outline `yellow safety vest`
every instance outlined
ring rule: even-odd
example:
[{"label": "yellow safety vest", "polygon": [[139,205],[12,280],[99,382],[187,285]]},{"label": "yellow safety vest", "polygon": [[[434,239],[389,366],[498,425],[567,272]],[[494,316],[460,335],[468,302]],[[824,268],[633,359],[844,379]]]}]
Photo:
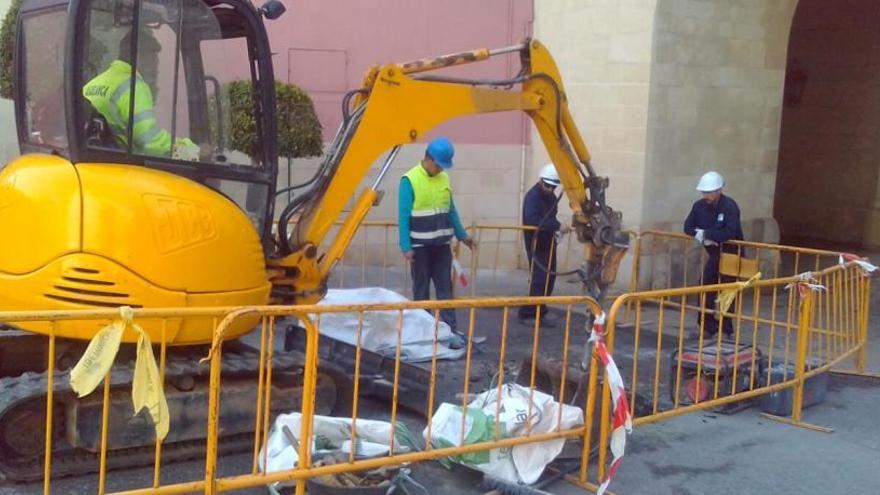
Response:
[{"label": "yellow safety vest", "polygon": [[[83,88],[83,95],[106,120],[119,144],[126,147],[131,103],[130,98],[131,94],[132,68],[129,63],[115,59],[106,70],[87,83]],[[171,134],[159,126],[154,110],[152,93],[148,85],[139,74],[135,74],[133,127],[134,152],[152,155],[172,155]],[[178,145],[195,146],[189,139],[181,138],[176,140]]]},{"label": "yellow safety vest", "polygon": [[454,233],[452,222],[449,214],[452,200],[452,193],[448,174],[442,171],[433,177],[429,176],[421,162],[404,175],[410,182],[413,189],[414,199],[411,215],[410,226],[410,238],[413,246],[441,245],[449,243]]}]

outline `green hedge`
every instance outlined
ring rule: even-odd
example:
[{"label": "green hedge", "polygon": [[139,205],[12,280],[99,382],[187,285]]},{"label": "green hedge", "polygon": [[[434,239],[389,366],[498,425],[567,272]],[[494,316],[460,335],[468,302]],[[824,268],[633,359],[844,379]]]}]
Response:
[{"label": "green hedge", "polygon": [[[310,96],[297,86],[275,81],[278,140],[278,152],[280,157],[295,158],[317,156],[322,154],[322,127],[316,115]],[[225,119],[231,123],[230,140],[229,147],[253,157],[258,156],[260,143],[256,131],[256,124],[253,113],[252,86],[250,81],[234,81],[223,85],[231,109],[223,109],[232,113]]]},{"label": "green hedge", "polygon": [[21,0],[12,0],[9,8],[0,26],[0,97],[11,99],[13,96],[13,62],[17,20],[20,8]]}]

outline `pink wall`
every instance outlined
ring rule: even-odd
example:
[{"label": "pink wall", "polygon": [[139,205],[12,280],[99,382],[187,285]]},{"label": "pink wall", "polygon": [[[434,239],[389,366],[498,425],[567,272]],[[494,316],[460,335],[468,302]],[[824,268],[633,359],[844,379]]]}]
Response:
[{"label": "pink wall", "polygon": [[[269,21],[267,25],[274,56],[276,79],[300,85],[312,96],[327,139],[334,134],[341,120],[341,99],[345,92],[359,87],[365,71],[372,65],[406,61],[479,48],[497,48],[518,43],[531,35],[533,6],[531,0],[447,0],[442,2],[421,0],[286,0],[287,13],[277,21]],[[519,144],[527,141],[528,133],[524,131],[524,116],[515,113],[467,117],[440,126],[433,134],[443,133],[459,144]],[[514,56],[504,55],[470,66],[442,71],[450,75],[500,78],[514,76],[520,67]]]}]

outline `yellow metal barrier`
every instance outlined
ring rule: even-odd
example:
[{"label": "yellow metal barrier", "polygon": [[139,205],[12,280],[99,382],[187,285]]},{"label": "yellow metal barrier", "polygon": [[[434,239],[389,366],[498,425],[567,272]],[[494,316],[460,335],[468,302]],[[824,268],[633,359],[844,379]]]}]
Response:
[{"label": "yellow metal barrier", "polygon": [[[500,298],[342,306],[259,307],[173,310],[134,310],[134,320],[168,321],[195,315],[214,318],[217,336],[243,318],[259,319],[260,324],[250,338],[258,349],[258,370],[248,380],[256,398],[252,403],[249,470],[238,473],[220,472],[219,454],[224,441],[222,405],[231,385],[244,387],[243,379],[223,366],[228,343],[219,339],[212,348],[189,354],[192,359],[207,355],[211,358],[199,368],[197,381],[207,379],[208,400],[204,476],[172,484],[163,484],[162,469],[170,464],[163,456],[176,447],[173,441],[154,443],[152,478],[139,488],[132,487],[127,477],[113,480],[118,493],[135,494],[157,493],[220,492],[295,480],[298,494],[304,491],[306,481],[322,475],[363,470],[565,438],[583,442],[583,475],[567,477],[574,483],[589,490],[597,487],[588,481],[586,465],[589,459],[595,404],[595,376],[587,386],[587,376],[577,370],[587,344],[588,315],[599,313],[599,304],[587,297],[557,297],[549,298]],[[366,383],[365,356],[375,352],[361,345],[364,321],[380,311],[397,315],[396,346],[389,358],[390,403],[379,416],[389,417],[393,432],[404,421],[427,426],[426,438],[431,438],[430,418],[442,401],[460,405],[466,416],[470,398],[485,390],[500,390],[513,381],[529,390],[529,408],[536,390],[543,390],[559,402],[576,405],[585,413],[584,424],[571,428],[557,427],[540,433],[529,428],[520,436],[508,438],[501,434],[497,418],[494,437],[489,441],[440,447],[427,442],[423,451],[393,451],[385,457],[362,459],[351,458],[340,464],[312,467],[312,441],[299,442],[300,464],[285,471],[265,473],[258,466],[266,464],[267,451],[264,447],[281,398],[275,390],[290,378],[276,369],[275,359],[279,354],[280,325],[298,323],[305,338],[300,380],[303,401],[285,412],[301,412],[303,420],[299,438],[312,438],[314,416],[322,400],[319,394],[319,349],[329,339],[318,337],[322,318],[341,313],[352,315],[360,323],[355,333],[354,358],[350,395],[353,445],[357,440],[357,419],[376,418],[376,404],[368,399],[361,387]],[[404,369],[413,366],[404,360],[402,332],[405,311],[424,309],[434,314],[432,354],[418,378],[426,387],[417,411],[412,411],[412,390],[405,391]],[[126,388],[108,376],[102,390],[84,399],[100,400],[100,441],[94,454],[98,480],[77,482],[94,485],[98,494],[107,493],[107,472],[115,457],[132,453],[115,451],[119,434],[112,401]],[[67,427],[53,408],[78,400],[65,391],[62,397],[53,396],[60,388],[53,380],[68,380],[67,372],[56,369],[56,338],[53,333],[48,340],[46,427],[43,491],[50,494],[53,483],[53,444],[70,432],[52,430]],[[441,310],[456,309],[463,314],[469,339],[463,359],[445,362],[438,358]],[[119,316],[118,310],[0,313],[0,320],[12,324],[35,320],[55,326],[61,321],[94,320],[106,323]],[[524,324],[511,318],[511,311],[528,304],[552,305],[559,316],[559,327],[548,328],[539,321]],[[159,367],[166,393],[172,393],[178,382],[167,382],[168,356],[179,351],[167,347],[162,337],[155,342],[159,350]],[[488,341],[477,350],[473,338],[489,330]],[[170,438],[181,425],[176,423],[173,405]],[[547,356],[554,357],[550,372],[543,366]],[[515,376],[509,371],[518,365],[520,370]],[[393,433],[389,444],[396,443]]]},{"label": "yellow metal barrier", "polygon": [[[154,443],[152,476],[144,487],[116,493],[213,493],[295,480],[297,493],[303,493],[307,480],[334,473],[351,472],[564,438],[581,441],[580,472],[565,479],[592,491],[607,476],[607,450],[611,430],[610,395],[595,357],[589,360],[589,373],[578,371],[586,348],[588,315],[600,312],[599,304],[586,297],[563,296],[547,298],[490,298],[366,305],[135,310],[135,321],[162,322],[163,329],[184,317],[200,316],[213,320],[217,336],[243,318],[259,321],[254,343],[257,365],[245,384],[224,368],[224,355],[229,345],[220,339],[210,352],[203,350],[210,360],[192,373],[206,381],[206,431],[204,476],[172,484],[162,484],[162,467],[168,463],[165,451],[175,446]],[[855,262],[838,266],[836,253],[754,243],[738,243],[770,273],[764,280],[710,285],[630,292],[616,299],[609,310],[607,344],[624,371],[635,425],[647,424],[699,410],[723,407],[776,391],[792,390],[791,424],[822,429],[802,422],[805,382],[853,357],[857,373],[866,371],[870,282]],[[312,441],[299,442],[299,464],[287,470],[265,474],[258,466],[267,464],[265,446],[273,418],[284,400],[295,400],[286,410],[302,413],[300,439],[311,439],[315,416],[321,407],[321,361],[340,348],[326,349],[330,339],[320,337],[322,317],[350,313],[358,322],[350,349],[353,360],[344,373],[353,378],[351,391],[343,390],[351,404],[351,443],[357,442],[357,419],[389,417],[393,435],[402,420],[427,427],[427,438],[431,438],[431,417],[440,402],[460,404],[465,413],[473,393],[501,387],[513,379],[533,393],[542,389],[561,403],[573,403],[584,410],[584,425],[504,439],[496,419],[494,438],[489,441],[438,448],[427,443],[423,451],[397,452],[378,458],[354,459],[334,465],[312,466]],[[413,366],[404,359],[402,327],[405,311],[427,309],[438,323],[443,310],[456,309],[464,314],[469,341],[462,361],[447,363],[438,358],[439,323],[434,324],[430,358],[418,375],[425,394],[419,396],[405,378]],[[68,344],[51,331],[46,344],[45,450],[42,456],[43,492],[49,494],[53,479],[53,444],[67,434],[65,421],[55,421],[73,399],[66,390],[67,371],[57,369],[59,354]],[[244,437],[250,456],[247,473],[220,472],[218,458],[225,433],[222,429],[223,404],[232,379],[255,395],[250,431]],[[384,360],[388,409],[377,413],[375,404],[366,398],[371,350],[362,345],[364,321],[380,311],[397,314],[396,344]],[[97,471],[96,493],[106,493],[107,470],[114,465],[114,438],[111,402],[119,384],[109,375],[100,394],[100,430],[95,451],[85,453]],[[41,322],[54,329],[62,322],[84,320],[107,322],[119,316],[118,310],[0,313],[0,321],[10,323]],[[736,291],[733,307],[717,316],[733,323],[732,339],[709,334],[703,308],[720,291]],[[296,323],[302,327],[302,362],[296,373],[278,367],[280,330]],[[509,317],[519,305],[546,304],[558,308],[560,328],[549,328],[538,322],[524,326]],[[636,236],[633,286],[639,288],[639,264],[646,242],[693,242],[685,236],[649,232]],[[167,382],[168,358],[177,351],[166,346],[164,330],[154,342],[159,349],[159,368],[163,383]],[[289,399],[273,389],[293,379],[304,400]],[[481,226],[474,235],[505,232],[521,236],[522,227]],[[486,331],[493,331],[479,353],[472,338]],[[416,411],[403,411],[415,396],[421,407]],[[590,453],[598,449],[598,460],[591,471]],[[509,376],[509,369],[519,363],[521,372],[515,377]],[[805,267],[815,269],[803,276],[793,276]],[[480,267],[479,250],[470,264]],[[384,222],[375,228],[392,229],[395,225]],[[689,281],[685,270],[681,282]]]},{"label": "yellow metal barrier", "polygon": [[[633,266],[630,291],[657,289],[668,289],[693,285],[719,283],[717,280],[701,281],[702,270],[706,257],[705,249],[694,241],[693,237],[680,233],[647,230],[633,235],[634,239],[632,248]],[[837,264],[840,252],[791,246],[745,241],[728,241],[723,247],[735,246],[734,253],[748,260],[755,260],[759,271],[767,278],[789,277],[808,271],[817,271]]]},{"label": "yellow metal barrier", "polygon": [[[583,297],[557,297],[553,298],[495,298],[363,305],[247,308],[232,314],[221,323],[219,331],[239,317],[256,314],[269,319],[269,336],[279,319],[295,317],[305,324],[308,334],[306,346],[306,369],[318,362],[319,342],[318,331],[322,316],[344,313],[359,321],[355,335],[351,421],[351,443],[357,442],[357,419],[364,419],[360,409],[364,400],[360,387],[365,378],[362,373],[364,355],[371,352],[362,345],[364,322],[375,312],[397,313],[397,338],[390,381],[391,451],[388,456],[356,460],[351,452],[347,462],[317,467],[311,466],[310,442],[299,441],[299,464],[291,469],[266,474],[256,471],[258,450],[254,451],[254,469],[252,473],[228,477],[216,477],[216,430],[210,432],[205,485],[205,493],[211,493],[264,485],[281,481],[296,481],[296,494],[304,493],[306,480],[324,475],[358,471],[515,446],[560,438],[587,439],[594,418],[587,403],[589,392],[578,395],[570,388],[566,391],[569,369],[583,355],[575,349],[586,344],[586,332],[572,332],[577,320],[584,326],[587,317],[580,312],[598,313],[599,305],[591,299]],[[403,402],[402,367],[407,366],[402,354],[402,330],[405,311],[423,309],[434,314],[431,364],[423,367],[422,383],[427,384],[426,399],[417,415],[426,426],[426,438],[431,439],[431,417],[441,401],[460,403],[465,418],[468,404],[480,382],[500,392],[507,380],[506,371],[519,358],[528,363],[528,373],[518,375],[517,382],[530,389],[529,406],[541,380],[552,383],[549,392],[560,402],[576,399],[585,401],[577,404],[587,411],[584,426],[563,430],[558,427],[553,431],[542,433],[527,432],[519,437],[505,438],[500,435],[497,414],[494,439],[465,445],[463,435],[457,446],[436,448],[427,440],[423,451],[401,453],[394,450],[395,436],[402,414]],[[438,354],[439,323],[443,309],[456,309],[467,312],[467,344],[463,363],[458,361],[442,366]],[[510,310],[525,304],[548,304],[562,307],[564,328],[542,328],[540,321],[523,328],[511,322]],[[500,332],[486,344],[479,358],[473,343],[479,329],[488,327],[487,321]],[[558,364],[559,376],[540,376],[538,363],[544,355],[561,356]],[[315,414],[303,401],[301,438],[310,438]],[[257,418],[255,446],[268,435],[268,417]],[[447,383],[453,369],[462,371],[460,387],[454,395]],[[512,340],[522,344],[528,338],[530,353],[524,356],[512,350]],[[212,381],[212,411],[219,400],[219,377]],[[314,388],[314,373],[303,381],[307,396]],[[596,489],[584,476],[572,480],[584,487]],[[261,397],[269,404],[269,390],[263,382]],[[214,352],[211,371],[218,369],[219,353]],[[271,353],[273,349],[265,348],[260,353]],[[408,389],[407,394],[418,393]]]},{"label": "yellow metal barrier", "polygon": [[[27,378],[32,382],[42,377],[45,384],[45,436],[44,451],[39,460],[35,458],[25,459],[25,464],[4,454],[4,462],[13,462],[20,468],[32,470],[42,467],[42,478],[43,492],[48,495],[53,479],[53,443],[66,436],[64,430],[70,423],[57,420],[65,413],[64,408],[70,405],[73,395],[68,386],[69,369],[59,369],[55,361],[63,361],[72,347],[69,340],[58,338],[55,331],[63,322],[84,321],[94,321],[98,325],[105,324],[120,317],[119,309],[104,309],[89,311],[0,312],[0,321],[9,324],[42,323],[51,328],[46,344],[46,362],[33,364],[35,369],[40,369],[43,373],[31,373]],[[108,465],[108,448],[111,393],[111,381],[116,380],[114,388],[119,388],[117,373],[108,373],[101,391],[94,394],[102,394],[99,452],[95,453],[85,450],[78,451],[73,463],[94,462],[94,466],[87,469],[99,472],[95,492],[105,494]],[[165,340],[166,332],[182,318],[199,316],[214,320],[215,324],[231,309],[227,308],[205,309],[175,309],[165,310],[143,309],[135,311],[137,319],[161,323],[160,338],[153,341],[159,348],[159,366],[161,378],[165,380],[167,346]],[[161,469],[162,443],[157,441],[155,445],[153,487],[159,487]],[[33,356],[39,356],[41,349],[31,346],[26,351]],[[59,356],[59,349],[65,352],[65,356]],[[25,436],[36,432],[20,432]],[[3,345],[10,346],[9,340],[5,340]],[[32,472],[28,471],[27,477],[33,477]],[[10,388],[3,391],[10,395]],[[26,424],[33,425],[33,419]]]},{"label": "yellow metal barrier", "polygon": [[[857,371],[865,371],[870,280],[855,263],[833,266],[801,276],[776,278],[750,283],[739,282],[716,285],[665,289],[628,293],[616,299],[609,312],[607,341],[631,372],[623,377],[628,382],[633,425],[648,424],[703,409],[724,407],[776,391],[791,389],[793,397],[789,423],[820,430],[826,429],[801,422],[805,380],[834,368],[847,358],[855,358]],[[719,292],[734,291],[737,298],[728,312],[718,314],[718,328],[710,328],[702,314],[705,300]],[[605,448],[610,434],[608,390],[604,388],[600,425],[599,481],[605,478],[607,455]],[[815,256],[817,265],[830,254],[813,250],[797,251],[793,248],[758,246],[779,251],[791,248],[795,256]],[[732,321],[733,338],[722,338],[723,319]],[[632,323],[622,323],[628,306],[634,308]],[[693,335],[685,334],[689,327]]]},{"label": "yellow metal barrier", "polygon": [[[466,228],[470,236],[477,241],[478,248],[473,252],[456,244],[454,248],[455,255],[466,269],[469,277],[469,287],[461,287],[459,280],[454,281],[456,293],[463,297],[527,295],[531,277],[531,271],[526,258],[524,232],[535,231],[536,227],[521,225],[486,224],[473,224]],[[411,295],[411,276],[409,268],[398,247],[398,227],[395,221],[367,221],[362,224],[354,238],[350,248],[337,267],[329,282],[330,288],[357,288],[371,286],[379,286],[394,290],[405,295]],[[553,242],[557,252],[557,272],[568,272],[579,267],[584,261],[583,245],[577,242],[574,235],[567,235]],[[582,293],[580,284],[566,284],[560,279],[553,293],[560,295],[578,295]],[[511,279],[520,281],[512,286]]]},{"label": "yellow metal barrier", "polygon": [[[526,258],[525,233],[537,229],[528,225],[480,224],[474,223],[466,229],[479,245],[474,252],[456,245],[455,254],[468,272],[470,283],[465,289],[455,280],[457,294],[470,297],[527,295],[533,271]],[[410,269],[399,251],[397,223],[393,221],[367,221],[361,225],[346,256],[342,259],[329,284],[332,288],[351,288],[373,286],[385,287],[406,295],[411,295]],[[679,287],[719,282],[701,280],[702,267],[705,262],[705,250],[685,234],[650,230],[631,234],[632,241],[629,291]],[[806,271],[816,271],[837,264],[839,253],[832,251],[745,241],[732,241],[725,243],[736,247],[736,252],[747,261],[754,260],[766,279],[793,276]],[[553,242],[557,252],[557,272],[569,273],[581,266],[585,258],[583,245],[577,242],[574,235],[567,235]],[[555,295],[577,295],[583,293],[576,276],[572,275],[556,282]],[[511,280],[522,281],[512,285]]]}]

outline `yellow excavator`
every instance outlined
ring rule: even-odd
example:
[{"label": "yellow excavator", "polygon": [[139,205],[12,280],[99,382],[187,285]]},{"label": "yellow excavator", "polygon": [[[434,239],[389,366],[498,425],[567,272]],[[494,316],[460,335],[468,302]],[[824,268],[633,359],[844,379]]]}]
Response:
[{"label": "yellow excavator", "polygon": [[[380,187],[401,145],[417,143],[437,124],[464,115],[517,110],[529,114],[558,172],[573,215],[573,227],[586,250],[583,277],[589,291],[597,295],[613,281],[628,239],[621,232],[621,215],[605,204],[606,178],[598,177],[570,112],[559,72],[548,50],[536,40],[497,50],[485,49],[369,69],[361,87],[343,98],[343,121],[314,176],[276,216],[278,161],[273,67],[264,22],[281,16],[285,9],[278,0],[257,7],[247,0],[23,0],[17,30],[15,61],[15,110],[22,155],[0,171],[0,231],[6,233],[0,247],[0,310],[46,310],[121,307],[203,307],[313,303],[327,291],[327,279],[371,207],[381,199]],[[47,376],[46,324],[32,323],[0,330],[0,474],[23,481],[42,477]],[[213,321],[194,317],[142,324],[154,343],[163,335],[169,346],[165,387],[173,424],[163,449],[163,462],[199,454],[206,423],[207,367],[197,365],[213,335]],[[100,442],[101,397],[75,398],[64,376],[102,324],[95,322],[58,322],[56,360],[53,476],[94,471]],[[111,416],[108,463],[113,468],[153,462],[154,435],[149,420],[130,416],[131,350],[124,347],[113,370]],[[242,324],[225,335],[223,407],[245,412],[253,408],[258,356],[244,347],[236,352],[235,340],[252,329]],[[226,83],[244,79],[252,85],[249,121],[259,140],[256,152],[229,149],[233,127]],[[437,70],[513,53],[519,56],[522,68],[515,77],[495,80],[454,79]],[[279,411],[294,406],[302,362],[295,352],[275,356],[276,381]],[[326,413],[340,406],[351,379],[332,366],[321,366],[316,409]],[[253,414],[225,414],[221,410],[223,445],[248,444]],[[344,210],[372,166],[387,153],[372,185],[362,190],[346,216]]]}]

